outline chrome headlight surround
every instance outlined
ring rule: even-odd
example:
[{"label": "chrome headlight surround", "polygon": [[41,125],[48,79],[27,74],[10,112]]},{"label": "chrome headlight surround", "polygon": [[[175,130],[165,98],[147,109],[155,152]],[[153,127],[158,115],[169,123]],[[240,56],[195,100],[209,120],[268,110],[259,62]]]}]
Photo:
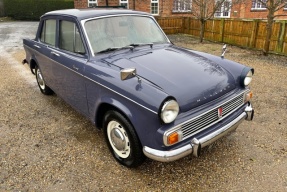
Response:
[{"label": "chrome headlight surround", "polygon": [[248,86],[251,82],[253,77],[254,71],[254,69],[252,68],[251,68],[248,67],[244,68],[241,74],[240,80],[240,84],[244,87]]},{"label": "chrome headlight surround", "polygon": [[162,107],[160,112],[160,116],[162,121],[167,124],[168,123],[169,123],[173,122],[176,118],[179,112],[179,106],[177,102],[174,100],[173,99],[165,101]]}]

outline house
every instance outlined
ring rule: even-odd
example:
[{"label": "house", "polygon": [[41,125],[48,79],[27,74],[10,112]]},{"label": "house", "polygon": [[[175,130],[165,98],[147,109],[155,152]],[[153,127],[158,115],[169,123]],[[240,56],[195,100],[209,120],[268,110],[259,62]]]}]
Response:
[{"label": "house", "polygon": [[177,16],[190,15],[192,6],[192,0],[74,0],[74,4],[75,8],[83,8],[101,6],[125,6],[126,8],[141,11],[148,12],[156,16],[161,16],[165,17],[170,16]]},{"label": "house", "polygon": [[[264,3],[261,3],[265,1],[266,3],[266,0],[251,0],[253,1],[248,1],[244,2],[239,5],[235,5],[231,8],[230,15],[231,18],[236,18],[255,19],[266,19],[267,17],[268,12]],[[282,15],[274,19],[287,19],[287,0],[285,6],[278,10],[275,14],[276,15]]]},{"label": "house", "polygon": [[[129,9],[132,9],[140,11],[148,12],[156,16],[168,17],[185,16],[192,16],[193,6],[192,0],[74,0],[74,4],[75,8],[84,8],[102,6],[124,6]],[[268,11],[267,10],[263,3],[258,0],[254,0],[250,1],[249,0],[243,1],[239,4],[235,4],[230,8],[232,0],[226,0],[220,8],[215,12],[214,17],[219,18],[229,18],[262,19],[266,19]],[[287,4],[286,6],[275,13],[279,15],[285,15],[275,18],[278,19],[287,19]],[[215,3],[219,0],[209,0]]]}]

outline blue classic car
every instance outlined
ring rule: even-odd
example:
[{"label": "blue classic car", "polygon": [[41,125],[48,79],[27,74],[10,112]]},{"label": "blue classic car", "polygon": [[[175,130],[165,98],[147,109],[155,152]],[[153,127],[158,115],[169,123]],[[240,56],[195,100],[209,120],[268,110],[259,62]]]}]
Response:
[{"label": "blue classic car", "polygon": [[250,102],[252,95],[249,86],[254,72],[252,68],[240,64],[220,57],[175,46],[170,41],[152,16],[147,13],[122,9],[88,9],[82,10],[72,9],[51,12],[44,14],[41,18],[35,39],[23,39],[26,56],[22,63],[28,63],[32,72],[35,76],[41,92],[46,95],[55,93],[74,108],[92,121],[96,127],[103,130],[107,144],[114,158],[120,163],[128,167],[135,167],[141,165],[146,157],[163,162],[173,161],[189,155],[199,156],[201,149],[228,133],[236,129],[243,120],[252,120],[254,112]]}]

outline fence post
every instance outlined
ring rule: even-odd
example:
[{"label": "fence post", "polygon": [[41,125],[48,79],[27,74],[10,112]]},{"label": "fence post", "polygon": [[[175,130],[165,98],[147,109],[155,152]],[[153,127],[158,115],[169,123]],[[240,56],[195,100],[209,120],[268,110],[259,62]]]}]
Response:
[{"label": "fence post", "polygon": [[280,25],[281,25],[279,33],[279,37],[277,45],[276,52],[282,53],[283,51],[284,40],[284,36],[286,28],[285,25],[286,27],[286,20],[282,21],[281,20]]},{"label": "fence post", "polygon": [[191,21],[189,20],[192,18],[188,17],[188,33],[190,33],[190,25]]},{"label": "fence post", "polygon": [[222,18],[220,24],[220,34],[221,36],[220,41],[223,42],[224,42],[224,34],[225,20],[226,19]]},{"label": "fence post", "polygon": [[250,42],[249,47],[254,48],[255,48],[256,42],[256,38],[258,31],[258,26],[259,20],[253,20],[253,25],[252,29],[251,38]]},{"label": "fence post", "polygon": [[[184,17],[185,24],[184,24],[184,33],[189,34],[190,30],[190,17]],[[186,27],[187,25],[187,28],[185,28]]]},{"label": "fence post", "polygon": [[187,31],[189,27],[187,21],[188,23],[188,17],[183,17],[183,26],[182,24],[183,33],[187,33],[185,32]]}]

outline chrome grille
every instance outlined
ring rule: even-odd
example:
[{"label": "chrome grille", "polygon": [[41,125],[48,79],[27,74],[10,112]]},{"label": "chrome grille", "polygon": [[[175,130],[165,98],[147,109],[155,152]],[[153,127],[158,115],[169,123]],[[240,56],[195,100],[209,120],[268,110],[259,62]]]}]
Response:
[{"label": "chrome grille", "polygon": [[244,104],[243,100],[244,94],[245,93],[241,93],[241,94],[230,100],[222,105],[220,105],[217,107],[200,116],[197,117],[186,122],[181,125],[181,130],[183,134],[183,139],[184,139],[193,135],[200,131],[205,129],[207,128],[218,121],[219,121],[218,112],[218,108],[222,107],[223,111],[222,113],[222,117],[220,120],[226,116],[228,116],[231,112],[235,110]]}]

